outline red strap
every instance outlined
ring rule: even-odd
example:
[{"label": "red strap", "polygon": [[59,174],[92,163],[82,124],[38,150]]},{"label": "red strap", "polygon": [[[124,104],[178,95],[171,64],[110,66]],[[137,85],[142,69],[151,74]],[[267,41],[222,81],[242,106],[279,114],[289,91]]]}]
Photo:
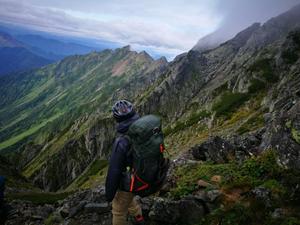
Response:
[{"label": "red strap", "polygon": [[131,177],[130,190],[131,193],[133,191],[135,178],[134,174],[132,174]]},{"label": "red strap", "polygon": [[160,152],[163,153],[165,149],[164,145],[162,144],[160,144]]},{"label": "red strap", "polygon": [[143,186],[140,187],[136,189],[136,191],[140,191],[145,189],[149,187],[149,184],[144,181],[139,177],[135,174],[135,176],[139,182],[140,181],[142,184],[143,182]]},{"label": "red strap", "polygon": [[136,222],[139,222],[144,221],[144,217],[141,215],[139,215],[135,217]]}]

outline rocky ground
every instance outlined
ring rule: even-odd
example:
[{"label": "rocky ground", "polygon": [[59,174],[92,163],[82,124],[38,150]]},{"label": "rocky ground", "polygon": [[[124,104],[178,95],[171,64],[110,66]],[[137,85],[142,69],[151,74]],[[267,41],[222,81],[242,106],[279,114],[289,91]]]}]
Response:
[{"label": "rocky ground", "polygon": [[[258,224],[252,221],[260,218],[262,224],[299,224],[299,210],[296,206],[300,199],[299,174],[284,169],[276,164],[276,157],[271,153],[256,157],[261,140],[262,130],[259,130],[255,133],[242,137],[232,137],[226,140],[219,137],[213,137],[201,144],[195,146],[175,159],[172,164],[166,184],[158,195],[139,199],[148,225],[175,224]],[[11,216],[7,223],[9,225],[26,224],[38,225],[42,224],[51,225],[67,224],[73,225],[111,224],[111,205],[105,201],[105,191],[103,185],[93,189],[78,191],[61,200],[54,201],[49,203],[16,199],[11,199],[9,203],[15,210],[15,214]],[[289,175],[294,175],[291,181]],[[129,217],[129,224],[133,223]],[[254,214],[254,218],[248,219]]]}]

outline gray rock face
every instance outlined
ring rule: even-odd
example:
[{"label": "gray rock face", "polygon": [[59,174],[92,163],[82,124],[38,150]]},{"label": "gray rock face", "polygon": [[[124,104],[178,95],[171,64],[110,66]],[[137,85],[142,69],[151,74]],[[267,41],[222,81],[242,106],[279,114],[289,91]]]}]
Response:
[{"label": "gray rock face", "polygon": [[272,214],[271,217],[275,219],[277,219],[282,218],[285,214],[285,210],[281,208],[276,208]]},{"label": "gray rock face", "polygon": [[102,158],[100,157],[106,158],[110,150],[114,136],[114,123],[113,119],[103,119],[90,128],[86,134],[78,139],[72,140],[65,144],[64,146],[54,157],[50,158],[46,164],[32,176],[34,184],[35,184],[45,190],[50,191],[55,191],[66,186],[83,172],[88,165],[92,162],[95,157]]},{"label": "gray rock face", "polygon": [[212,161],[218,163],[223,163],[228,161],[229,159],[230,153],[232,156],[234,152],[234,148],[230,143],[219,137],[214,137],[197,146],[193,147],[192,152],[193,156],[198,160],[207,161],[207,160]]},{"label": "gray rock face", "polygon": [[103,186],[97,189],[89,190],[78,192],[62,201],[56,210],[58,213],[58,217],[59,222],[54,224],[74,224],[74,223],[91,225],[94,224],[101,224],[105,225],[111,224],[111,205],[106,202],[104,194],[105,192]]},{"label": "gray rock face", "polygon": [[101,213],[106,213],[110,212],[111,209],[109,204],[107,203],[89,203],[84,207],[86,211],[86,212],[91,213],[98,213],[103,214]]},{"label": "gray rock face", "polygon": [[254,133],[247,134],[242,136],[233,135],[225,139],[217,136],[213,137],[202,143],[194,146],[188,151],[191,153],[194,159],[198,160],[205,161],[209,160],[215,163],[224,163],[231,159],[235,159],[237,162],[242,163],[246,159],[254,155],[258,155],[261,150],[260,146],[262,142],[262,136],[265,132],[265,129],[263,128]]},{"label": "gray rock face", "polygon": [[177,201],[173,201],[167,200],[160,198],[156,198],[150,210],[149,214],[149,218],[156,224],[184,224],[188,225],[190,224],[194,224],[200,221],[203,216],[207,213],[205,207],[202,202],[195,198],[187,198]]},{"label": "gray rock face", "polygon": [[53,213],[55,209],[54,206],[50,205],[37,206],[29,202],[14,201],[10,203],[11,207],[15,210],[15,212],[6,223],[8,225],[30,224],[38,225],[42,225],[44,224],[44,220],[49,217],[51,213]]},{"label": "gray rock face", "polygon": [[16,155],[16,158],[18,158],[13,160],[19,162],[17,165],[17,168],[20,169],[24,168],[42,149],[43,147],[43,145],[37,145],[32,143],[28,143],[24,145],[19,149],[19,151],[20,153]]},{"label": "gray rock face", "polygon": [[281,112],[285,114],[279,115],[274,117],[272,123],[268,126],[264,135],[264,140],[260,148],[266,149],[270,148],[274,149],[278,152],[279,156],[279,162],[282,166],[290,168],[295,168],[300,169],[300,152],[299,154],[300,146],[300,138],[299,140],[300,134],[299,123],[300,119],[299,115],[300,111],[300,102],[297,102],[297,104],[293,106],[290,110],[286,112]]}]

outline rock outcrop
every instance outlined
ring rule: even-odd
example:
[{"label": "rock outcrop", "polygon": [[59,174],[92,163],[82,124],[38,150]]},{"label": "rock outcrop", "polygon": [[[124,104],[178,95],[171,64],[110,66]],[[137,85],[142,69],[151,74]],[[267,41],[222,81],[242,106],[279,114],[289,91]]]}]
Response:
[{"label": "rock outcrop", "polygon": [[114,136],[114,127],[115,123],[112,118],[106,118],[98,121],[88,130],[86,134],[79,137],[78,139],[70,140],[55,155],[48,159],[48,162],[41,167],[36,173],[32,175],[34,184],[43,189],[49,191],[55,191],[65,187],[81,174],[95,158],[106,158],[109,154]]},{"label": "rock outcrop", "polygon": [[[109,204],[105,201],[104,190],[103,186],[96,189],[78,192],[53,205],[49,204],[37,205],[30,202],[26,202],[17,200],[10,202],[15,212],[10,218],[7,223],[8,225],[27,224],[37,225],[42,224],[50,225],[77,224],[82,224],[91,225],[98,224],[107,225],[111,224],[112,215],[111,214],[111,204]],[[209,212],[209,208],[206,204],[216,204],[216,197],[220,196],[219,191],[217,195],[208,192],[207,195],[189,196],[179,200],[172,200],[160,197],[150,197],[139,199],[137,200],[141,203],[144,215],[148,224],[155,225],[170,224],[177,225],[182,224],[191,225],[196,223],[205,215]]]}]

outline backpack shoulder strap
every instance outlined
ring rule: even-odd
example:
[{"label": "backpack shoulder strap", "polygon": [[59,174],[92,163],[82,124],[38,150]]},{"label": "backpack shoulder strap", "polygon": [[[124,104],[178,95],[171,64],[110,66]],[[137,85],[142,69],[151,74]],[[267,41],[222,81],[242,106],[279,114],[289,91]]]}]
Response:
[{"label": "backpack shoulder strap", "polygon": [[120,133],[118,132],[116,136],[116,138],[122,137],[123,138],[127,139],[129,143],[129,149],[127,153],[127,156],[131,156],[133,151],[132,148],[132,142],[129,135],[126,133]]},{"label": "backpack shoulder strap", "polygon": [[126,133],[120,133],[118,132],[116,136],[116,138],[122,137],[128,140],[128,141],[131,146],[131,141],[130,136]]}]

